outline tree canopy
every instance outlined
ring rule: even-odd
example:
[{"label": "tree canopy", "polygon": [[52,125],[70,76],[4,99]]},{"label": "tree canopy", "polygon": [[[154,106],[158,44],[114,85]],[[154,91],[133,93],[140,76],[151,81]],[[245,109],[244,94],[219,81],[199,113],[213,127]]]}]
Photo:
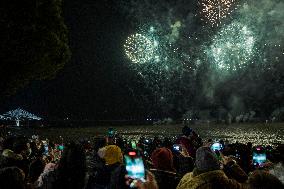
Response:
[{"label": "tree canopy", "polygon": [[0,93],[2,97],[12,95],[20,88],[26,85],[33,80],[52,79],[58,71],[63,68],[64,64],[69,61],[71,55],[68,43],[68,30],[64,22],[64,19],[62,15],[62,0],[23,0],[19,1],[15,0],[3,0],[0,4],[0,24],[1,32],[0,55],[1,64],[0,75]]}]

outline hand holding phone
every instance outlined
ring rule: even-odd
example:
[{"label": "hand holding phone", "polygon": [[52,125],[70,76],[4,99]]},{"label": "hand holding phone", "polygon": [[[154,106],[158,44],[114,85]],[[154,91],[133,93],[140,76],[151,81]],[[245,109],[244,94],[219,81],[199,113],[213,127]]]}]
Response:
[{"label": "hand holding phone", "polygon": [[253,154],[253,165],[257,167],[263,167],[263,166],[266,162],[267,161],[266,152],[264,148],[260,146],[255,148],[254,148],[253,152],[252,156]]},{"label": "hand holding phone", "polygon": [[141,156],[136,152],[138,151],[129,151],[124,157],[126,168],[127,173],[130,178],[137,180],[145,181],[145,170],[143,160]]},{"label": "hand holding phone", "polygon": [[173,150],[174,152],[178,152],[178,154],[182,155],[184,157],[189,157],[190,156],[187,150],[184,145],[180,144],[174,144],[173,146]]},{"label": "hand holding phone", "polygon": [[229,162],[233,162],[236,163],[236,161],[230,157],[226,156],[224,156],[221,152],[220,155],[221,161],[223,165],[227,165]]},{"label": "hand holding phone", "polygon": [[173,150],[179,152],[183,151],[182,150],[182,147],[178,144],[174,144],[173,146]]},{"label": "hand holding phone", "polygon": [[223,149],[223,147],[221,143],[217,142],[215,143],[213,143],[210,148],[214,151],[219,151]]},{"label": "hand holding phone", "polygon": [[114,138],[114,129],[113,128],[109,128],[108,131],[108,137],[112,138],[113,136]]},{"label": "hand holding phone", "polygon": [[261,153],[253,152],[253,162],[254,166],[262,167],[267,160],[266,155],[266,153],[265,152]]},{"label": "hand holding phone", "polygon": [[126,178],[126,182],[128,186],[129,185],[132,188],[143,189],[147,188],[148,189],[158,189],[158,185],[154,175],[149,171],[147,171],[147,176],[146,181],[136,180],[133,182],[133,179],[128,176],[124,177]]}]

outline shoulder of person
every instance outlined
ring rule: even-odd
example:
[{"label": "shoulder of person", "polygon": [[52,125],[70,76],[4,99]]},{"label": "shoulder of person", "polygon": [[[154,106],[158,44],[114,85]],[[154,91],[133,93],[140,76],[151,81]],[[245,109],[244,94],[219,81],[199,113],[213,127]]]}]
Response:
[{"label": "shoulder of person", "polygon": [[157,169],[152,169],[148,170],[150,171],[155,175],[166,175],[174,177],[179,175],[178,174],[174,172],[170,171],[161,170]]},{"label": "shoulder of person", "polygon": [[36,188],[50,188],[45,186],[51,186],[54,181],[55,183],[57,176],[57,172],[53,169],[54,170],[49,170],[42,173],[41,174],[38,179],[34,184]]}]

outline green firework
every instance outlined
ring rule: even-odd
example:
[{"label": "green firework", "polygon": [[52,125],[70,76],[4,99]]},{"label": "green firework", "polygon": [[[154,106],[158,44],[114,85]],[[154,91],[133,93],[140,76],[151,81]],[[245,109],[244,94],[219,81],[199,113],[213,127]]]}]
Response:
[{"label": "green firework", "polygon": [[245,25],[238,22],[234,22],[229,25],[225,27],[219,32],[214,36],[212,45],[210,46],[208,52],[207,50],[207,55],[211,58],[217,68],[217,69],[229,71],[236,71],[241,69],[245,67],[254,54],[254,50],[255,38],[252,31]]}]

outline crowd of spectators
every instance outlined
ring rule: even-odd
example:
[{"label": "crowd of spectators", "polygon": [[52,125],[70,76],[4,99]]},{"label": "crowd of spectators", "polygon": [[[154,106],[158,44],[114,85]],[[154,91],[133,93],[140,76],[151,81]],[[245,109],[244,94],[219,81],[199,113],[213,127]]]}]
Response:
[{"label": "crowd of spectators", "polygon": [[[215,189],[245,188],[256,189],[284,189],[283,152],[281,148],[276,149],[269,146],[255,146],[251,143],[243,144],[224,141],[202,140],[197,133],[187,126],[182,129],[182,134],[175,140],[168,138],[161,139],[156,136],[152,139],[143,137],[138,141],[124,139],[112,130],[106,137],[98,137],[92,142],[85,140],[57,144],[52,141],[35,136],[28,138],[21,136],[1,136],[0,141],[0,188],[7,189],[118,189],[136,188],[143,189]],[[125,164],[124,156],[133,153],[142,160],[145,171],[145,178],[138,178],[130,176]],[[255,164],[254,154],[257,149],[265,155],[265,161]],[[219,149],[211,148],[216,142],[220,145]]]}]

